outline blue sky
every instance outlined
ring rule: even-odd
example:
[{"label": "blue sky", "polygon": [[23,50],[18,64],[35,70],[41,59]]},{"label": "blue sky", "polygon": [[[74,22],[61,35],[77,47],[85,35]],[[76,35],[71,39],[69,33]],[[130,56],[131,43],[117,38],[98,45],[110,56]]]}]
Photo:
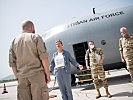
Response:
[{"label": "blue sky", "polygon": [[82,17],[90,15],[92,15],[92,8],[95,8],[97,13],[105,12],[115,9],[128,6],[133,5],[133,0],[0,0],[0,30],[1,34],[0,39],[0,79],[8,75],[12,74],[12,71],[8,64],[8,53],[11,42],[15,36],[21,33],[21,22],[24,20],[28,19],[34,22],[36,30],[36,34],[37,33],[41,35],[45,33],[44,32],[57,25],[59,25],[71,20],[72,18],[77,17]]}]

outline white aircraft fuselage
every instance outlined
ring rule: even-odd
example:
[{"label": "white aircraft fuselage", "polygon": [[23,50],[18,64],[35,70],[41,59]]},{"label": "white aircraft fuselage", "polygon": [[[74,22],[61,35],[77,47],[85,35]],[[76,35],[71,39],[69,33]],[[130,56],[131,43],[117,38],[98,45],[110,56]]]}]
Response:
[{"label": "white aircraft fuselage", "polygon": [[50,60],[51,60],[53,53],[56,52],[55,41],[59,39],[63,41],[64,46],[63,48],[71,53],[72,57],[76,59],[78,63],[79,63],[85,66],[85,53],[88,48],[88,46],[87,42],[90,41],[94,41],[96,46],[97,47],[101,48],[103,51],[105,56],[104,63],[104,68],[107,69],[105,70],[118,68],[118,65],[122,66],[123,65],[120,58],[119,47],[119,39],[121,36],[120,31],[119,33],[120,28],[124,26],[125,27],[127,28],[129,33],[132,33],[133,31],[133,13],[132,15],[133,10],[133,6],[128,6],[130,7],[127,7],[119,9],[104,13],[97,13],[93,15],[81,18],[75,18],[71,21],[65,24],[55,27],[44,33],[43,38],[48,51],[50,56]]}]

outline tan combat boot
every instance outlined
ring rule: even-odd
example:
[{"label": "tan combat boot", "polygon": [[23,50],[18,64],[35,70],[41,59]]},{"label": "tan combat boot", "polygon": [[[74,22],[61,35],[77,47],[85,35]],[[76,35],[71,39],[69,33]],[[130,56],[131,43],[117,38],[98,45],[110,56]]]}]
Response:
[{"label": "tan combat boot", "polygon": [[106,96],[109,98],[111,98],[112,97],[108,90],[108,88],[105,88],[106,92]]},{"label": "tan combat boot", "polygon": [[97,93],[98,93],[96,97],[96,99],[100,98],[101,96],[100,91],[101,90],[97,89]]}]

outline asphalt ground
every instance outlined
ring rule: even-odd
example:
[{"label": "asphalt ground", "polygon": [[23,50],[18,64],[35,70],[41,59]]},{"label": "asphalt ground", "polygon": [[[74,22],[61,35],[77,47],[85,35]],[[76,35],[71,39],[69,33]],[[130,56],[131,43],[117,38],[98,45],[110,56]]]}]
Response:
[{"label": "asphalt ground", "polygon": [[[102,97],[98,99],[101,100],[129,100],[133,100],[133,83],[131,83],[130,78],[130,76],[126,69],[121,69],[119,70],[113,70],[109,71],[110,73],[110,75],[109,76],[107,71],[106,74],[106,76],[108,81],[109,87],[109,92],[111,93],[112,97],[113,98],[110,98],[106,97],[105,89],[102,87],[102,83],[100,80],[101,87],[100,89]],[[95,88],[94,88],[93,84],[86,83],[82,85],[77,85],[73,87],[72,86],[73,99],[76,100],[95,100],[96,92]],[[6,89],[8,93],[2,94],[3,90],[4,83],[0,83],[0,100],[18,100],[16,99],[17,89],[17,81],[13,81],[15,82],[9,82],[5,83],[6,87]],[[50,95],[56,95],[58,96],[54,98],[50,98],[50,100],[62,100],[58,85],[56,82],[54,89],[50,92]],[[54,81],[54,76],[51,76],[52,81],[48,84],[49,89],[50,88],[53,87]]]}]

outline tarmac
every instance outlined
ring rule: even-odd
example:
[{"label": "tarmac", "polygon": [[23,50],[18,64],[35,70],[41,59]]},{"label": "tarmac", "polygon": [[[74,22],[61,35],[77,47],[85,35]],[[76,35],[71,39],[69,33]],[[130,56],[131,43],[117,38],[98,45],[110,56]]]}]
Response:
[{"label": "tarmac", "polygon": [[[130,78],[129,72],[127,70],[123,69],[118,69],[120,70],[112,70],[108,72],[110,72],[110,76],[107,71],[106,74],[106,76],[108,81],[109,87],[109,92],[111,93],[112,97],[113,98],[110,98],[106,97],[105,89],[102,86],[102,84],[100,80],[101,87],[100,89],[102,97],[98,99],[101,100],[129,100],[133,100],[133,83],[131,83]],[[77,85],[72,87],[73,99],[76,100],[95,100],[96,92],[95,88],[94,88],[93,84],[86,83],[82,85]],[[17,92],[17,81],[13,81],[15,82],[9,82],[5,83],[6,87],[6,89],[8,92],[9,93],[2,94],[3,90],[4,83],[0,83],[0,100],[17,100],[16,96]],[[49,94],[51,95],[53,94],[56,95],[58,96],[54,98],[50,98],[50,100],[62,100],[61,95],[57,82],[56,83],[54,88]],[[54,83],[54,76],[51,76],[51,80],[52,80],[48,85],[49,88],[53,87]]]}]

